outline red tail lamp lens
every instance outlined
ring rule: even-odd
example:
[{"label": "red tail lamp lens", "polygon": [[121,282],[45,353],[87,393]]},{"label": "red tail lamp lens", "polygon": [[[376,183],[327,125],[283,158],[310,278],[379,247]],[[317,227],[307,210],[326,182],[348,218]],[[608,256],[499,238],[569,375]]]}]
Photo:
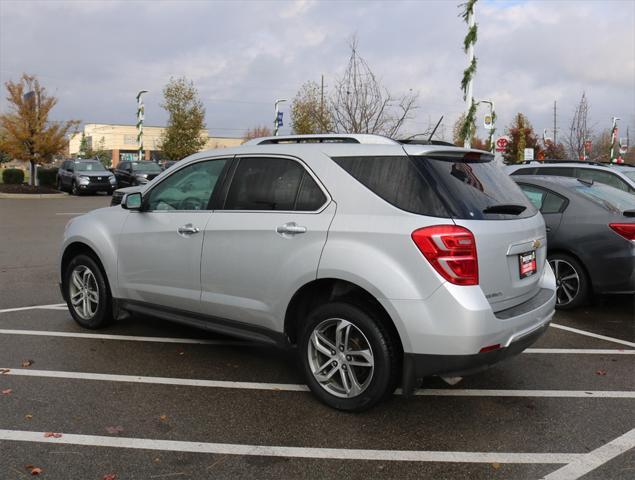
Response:
[{"label": "red tail lamp lens", "polygon": [[628,240],[635,241],[635,223],[624,224],[620,223],[613,223],[608,226],[620,235]]},{"label": "red tail lamp lens", "polygon": [[415,230],[412,234],[413,241],[428,261],[443,278],[456,285],[478,285],[479,281],[478,272],[478,264],[475,238],[471,231],[463,227],[452,225],[438,225]]}]

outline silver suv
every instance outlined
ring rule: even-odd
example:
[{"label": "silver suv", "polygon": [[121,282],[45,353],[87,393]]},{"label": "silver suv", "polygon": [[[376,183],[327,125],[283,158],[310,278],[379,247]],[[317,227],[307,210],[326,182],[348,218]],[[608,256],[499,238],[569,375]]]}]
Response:
[{"label": "silver suv", "polygon": [[585,180],[590,180],[605,184],[635,195],[635,166],[627,164],[618,164],[576,161],[548,161],[544,162],[534,161],[530,161],[519,164],[510,165],[505,168],[509,175],[544,175],[561,176],[579,178]]},{"label": "silver suv", "polygon": [[359,411],[371,407],[400,386],[408,395],[424,376],[454,377],[478,371],[526,349],[546,330],[555,306],[555,279],[546,259],[546,238],[543,218],[487,152],[436,145],[407,145],[382,137],[367,134],[260,138],[238,147],[195,154],[123,198],[121,205],[100,209],[71,220],[66,228],[60,256],[60,286],[74,320],[86,328],[101,328],[124,312],[144,314],[282,347],[295,347],[310,390],[323,402],[340,410]]}]

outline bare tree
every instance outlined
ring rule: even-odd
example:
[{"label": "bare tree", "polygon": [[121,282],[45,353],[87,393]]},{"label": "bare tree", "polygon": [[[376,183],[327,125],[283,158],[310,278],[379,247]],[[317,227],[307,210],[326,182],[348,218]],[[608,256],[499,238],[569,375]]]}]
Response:
[{"label": "bare tree", "polygon": [[568,135],[565,141],[569,156],[573,159],[582,159],[586,157],[585,152],[585,141],[590,139],[593,133],[591,125],[589,123],[590,107],[585,93],[583,92],[579,103],[574,112],[569,129]]},{"label": "bare tree", "polygon": [[414,111],[417,107],[418,94],[411,91],[403,96],[396,97],[383,87],[370,68],[364,58],[360,56],[357,50],[357,39],[353,38],[350,44],[351,52],[346,70],[341,78],[336,80],[334,92],[329,101],[334,131],[340,133],[366,133],[381,134],[392,138],[396,135],[406,120],[411,119]]}]

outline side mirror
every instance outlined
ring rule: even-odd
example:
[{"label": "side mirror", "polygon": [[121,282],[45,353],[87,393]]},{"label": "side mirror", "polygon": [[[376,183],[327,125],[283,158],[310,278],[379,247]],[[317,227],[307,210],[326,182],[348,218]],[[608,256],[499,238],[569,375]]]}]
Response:
[{"label": "side mirror", "polygon": [[142,203],[142,196],[140,192],[131,193],[126,195],[123,200],[121,204],[124,209],[140,211]]}]

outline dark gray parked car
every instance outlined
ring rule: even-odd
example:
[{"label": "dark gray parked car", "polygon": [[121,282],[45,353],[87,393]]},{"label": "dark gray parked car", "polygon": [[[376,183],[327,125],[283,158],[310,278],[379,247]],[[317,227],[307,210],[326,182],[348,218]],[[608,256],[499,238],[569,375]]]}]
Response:
[{"label": "dark gray parked car", "polygon": [[68,191],[75,196],[84,193],[91,193],[104,192],[111,194],[117,187],[117,183],[114,175],[103,166],[100,161],[92,160],[68,160],[63,162],[58,171],[57,178],[57,189],[61,191]]},{"label": "dark gray parked car", "polygon": [[156,163],[152,161],[122,161],[117,166],[114,171],[119,187],[127,187],[140,185],[144,185],[161,173],[161,167]]},{"label": "dark gray parked car", "polygon": [[635,293],[635,196],[617,189],[596,182],[572,178],[549,176],[522,176],[512,176],[532,202],[542,213],[547,227],[548,259],[556,276],[557,284],[557,307],[563,309],[573,308],[582,305],[592,294],[623,293]]}]

